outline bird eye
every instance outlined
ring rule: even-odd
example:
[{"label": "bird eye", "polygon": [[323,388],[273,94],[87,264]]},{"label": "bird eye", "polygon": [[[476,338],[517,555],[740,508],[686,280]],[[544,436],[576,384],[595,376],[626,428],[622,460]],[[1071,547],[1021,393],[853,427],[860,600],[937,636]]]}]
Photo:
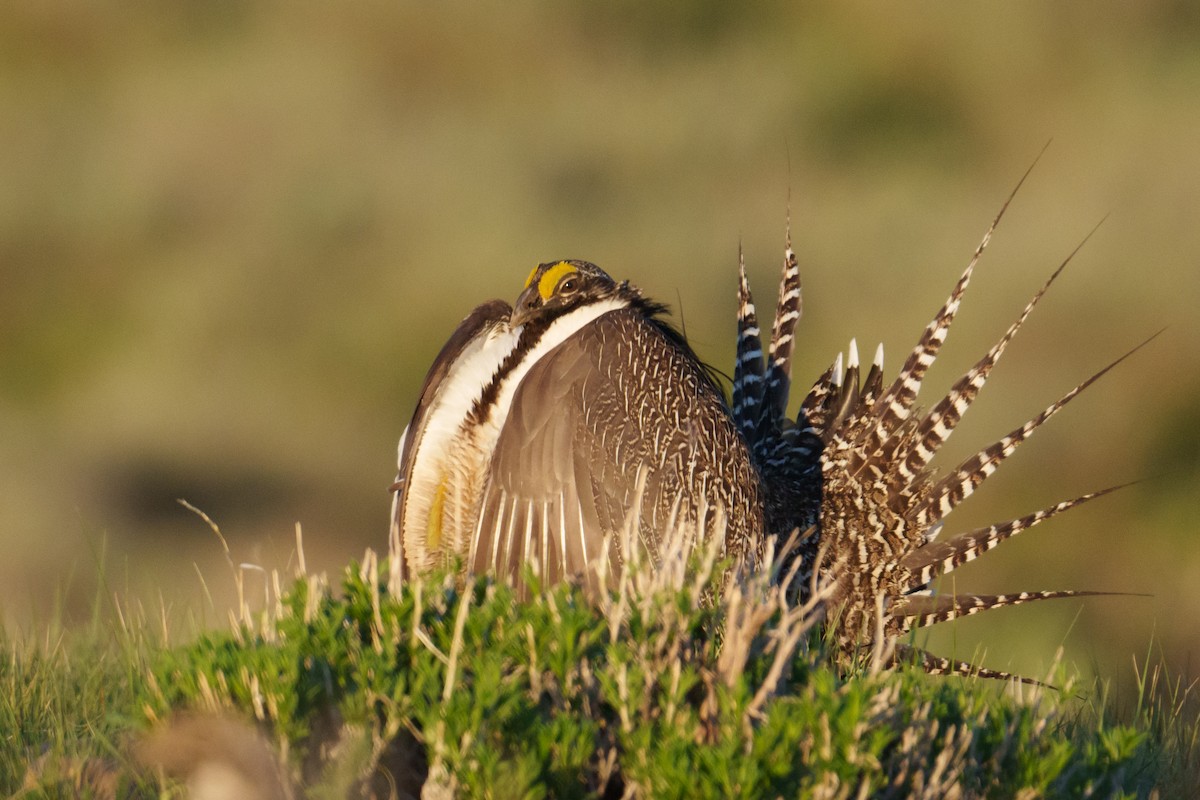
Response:
[{"label": "bird eye", "polygon": [[560,284],[559,291],[560,294],[569,294],[575,292],[578,288],[578,283],[577,279],[572,277],[565,280]]}]

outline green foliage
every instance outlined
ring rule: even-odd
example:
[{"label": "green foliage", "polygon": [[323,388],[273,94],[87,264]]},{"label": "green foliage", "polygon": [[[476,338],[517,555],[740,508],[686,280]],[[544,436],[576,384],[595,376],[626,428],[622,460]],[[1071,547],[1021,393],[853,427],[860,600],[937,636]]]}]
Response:
[{"label": "green foliage", "polygon": [[765,575],[739,575],[722,594],[716,584],[723,569],[627,569],[614,590],[596,595],[571,585],[542,589],[525,598],[484,578],[465,584],[449,576],[413,582],[389,593],[370,554],[365,564],[349,567],[336,591],[319,578],[304,575],[257,615],[245,608],[231,631],[207,633],[180,647],[150,643],[145,620],[125,620],[118,636],[80,635],[42,644],[0,640],[0,794],[100,797],[169,797],[178,791],[168,776],[186,778],[202,760],[225,758],[262,785],[291,786],[292,797],[416,796],[429,787],[457,796],[526,797],[829,797],[850,796],[1085,797],[1144,796],[1154,787],[1183,796],[1196,786],[1197,731],[1187,688],[1147,668],[1138,706],[1120,715],[1100,696],[1082,704],[1065,693],[982,680],[930,676],[908,666],[886,671],[839,662],[819,635],[819,603],[795,609]]},{"label": "green foliage", "polygon": [[[1127,766],[1147,756],[1147,735],[1127,726],[1096,727],[1063,718],[1060,698],[1027,688],[1023,698],[999,683],[927,676],[910,668],[887,673],[839,668],[804,622],[789,621],[783,603],[745,588],[740,601],[771,612],[767,620],[748,621],[726,602],[696,610],[694,586],[658,587],[639,598],[589,598],[580,588],[561,586],[521,601],[510,589],[481,579],[463,588],[448,580],[409,584],[392,597],[370,569],[348,569],[339,595],[325,591],[317,581],[300,580],[282,600],[277,618],[162,653],[147,687],[146,706],[157,719],[181,707],[252,714],[274,734],[299,781],[323,755],[341,734],[322,721],[337,718],[342,730],[368,730],[376,747],[353,771],[387,770],[386,745],[402,731],[411,731],[424,748],[429,778],[465,796],[596,797],[631,789],[650,797],[833,796],[842,791],[900,797],[959,786],[972,796],[1104,797],[1143,791],[1154,775],[1131,776]],[[801,631],[787,666],[773,684],[770,669],[788,632]],[[744,663],[730,654],[740,647]]]},{"label": "green foliage", "polygon": [[23,789],[37,796],[92,796],[91,792],[102,788],[134,790],[139,784],[129,767],[126,744],[127,735],[134,729],[135,698],[144,666],[137,648],[115,646],[92,635],[76,636],[69,645],[61,638],[53,643],[24,642],[0,635],[0,795]]}]

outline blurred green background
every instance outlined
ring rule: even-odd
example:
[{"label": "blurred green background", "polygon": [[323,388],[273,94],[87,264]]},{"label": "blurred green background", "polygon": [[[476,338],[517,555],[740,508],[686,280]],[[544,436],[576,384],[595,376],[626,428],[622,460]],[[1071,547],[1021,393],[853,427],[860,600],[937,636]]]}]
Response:
[{"label": "blurred green background", "polygon": [[807,293],[796,379],[806,386],[855,335],[866,353],[883,340],[893,370],[945,296],[1004,197],[1048,140],[1054,140],[1001,226],[928,386],[933,397],[994,341],[1057,263],[1107,214],[1107,219],[1018,338],[949,448],[946,465],[1023,422],[1077,382],[1166,324],[1167,332],[1050,423],[950,520],[948,531],[1011,517],[1095,488],[1140,479],[1142,483],[1035,530],[960,572],[956,586],[982,591],[1075,588],[1154,593],[1014,609],[959,623],[934,637],[938,652],[969,657],[982,642],[989,666],[1040,673],[1061,643],[1076,664],[1127,680],[1132,659],[1160,646],[1178,673],[1200,658],[1200,322],[1200,6],[1189,0],[1054,3],[607,3],[275,3],[268,0],[80,3],[30,0],[0,10],[0,602],[9,627],[85,618],[114,594],[206,624],[221,623],[234,584],[217,539],[175,499],[190,500],[220,523],[236,561],[280,569],[294,563],[294,523],[302,523],[309,569],[337,570],[368,546],[384,550],[395,446],[430,360],[459,319],[484,298],[514,299],[531,265],[554,257],[586,257],[674,306],[698,352],[722,368],[732,362],[736,249],[743,244],[764,307],[772,301],[789,205]]}]

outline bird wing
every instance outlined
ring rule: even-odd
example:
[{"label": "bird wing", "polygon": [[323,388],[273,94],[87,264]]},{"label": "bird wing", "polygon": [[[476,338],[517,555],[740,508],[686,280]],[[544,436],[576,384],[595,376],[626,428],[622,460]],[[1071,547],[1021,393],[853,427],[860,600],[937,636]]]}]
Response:
[{"label": "bird wing", "polygon": [[[630,309],[606,313],[565,340],[531,367],[518,388],[498,438],[468,556],[471,571],[503,575],[520,585],[524,565],[531,564],[544,583],[577,576],[594,583],[607,546],[613,566],[622,558],[619,535],[626,524],[642,538],[671,527],[668,497],[678,503],[687,501],[682,472],[690,460],[689,402],[694,413],[696,376],[690,381],[687,357],[656,328]],[[659,391],[665,382],[679,380],[684,391]],[[657,553],[657,542],[642,539],[649,553]]]},{"label": "bird wing", "polygon": [[473,345],[485,329],[507,318],[512,310],[509,304],[501,300],[492,300],[476,307],[459,325],[439,352],[427,374],[411,422],[406,428],[398,446],[398,475],[392,487],[393,497],[389,538],[394,561],[393,570],[401,570],[405,567],[401,531],[407,490],[429,417],[435,409],[443,387],[454,366]]}]

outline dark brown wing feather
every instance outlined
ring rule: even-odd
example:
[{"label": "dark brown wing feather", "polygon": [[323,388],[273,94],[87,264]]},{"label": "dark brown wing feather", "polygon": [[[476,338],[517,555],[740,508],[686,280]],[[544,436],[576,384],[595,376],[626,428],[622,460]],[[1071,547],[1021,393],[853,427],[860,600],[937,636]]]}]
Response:
[{"label": "dark brown wing feather", "polygon": [[[607,537],[620,532],[630,514],[636,515],[638,538],[653,559],[658,549],[658,536],[673,520],[695,521],[694,508],[708,506],[705,522],[711,522],[719,505],[729,518],[727,541],[736,549],[749,531],[761,529],[761,504],[748,453],[721,398],[693,356],[632,308],[606,314],[573,335],[532,366],[517,390],[498,439],[468,560],[473,572],[493,571],[520,583],[522,566],[534,563],[545,581],[581,576],[591,581]],[[614,567],[622,560],[616,537],[608,544]],[[641,475],[649,476],[639,495]]]}]

